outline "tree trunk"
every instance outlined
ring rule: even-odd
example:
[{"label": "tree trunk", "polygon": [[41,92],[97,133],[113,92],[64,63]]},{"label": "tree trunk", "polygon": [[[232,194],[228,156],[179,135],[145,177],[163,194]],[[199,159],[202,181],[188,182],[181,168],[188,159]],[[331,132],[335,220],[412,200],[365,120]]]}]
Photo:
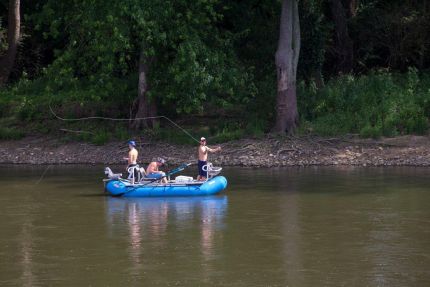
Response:
[{"label": "tree trunk", "polygon": [[9,0],[8,27],[8,48],[5,54],[0,59],[0,86],[4,85],[8,80],[12,69],[14,64],[18,46],[20,39],[20,0]]},{"label": "tree trunk", "polygon": [[293,134],[297,128],[298,122],[298,116],[296,92],[296,81],[297,67],[300,49],[300,30],[298,10],[297,0],[283,0],[280,23],[280,33],[277,52],[275,58],[277,73],[277,92],[276,115],[276,122],[273,131],[279,133]]},{"label": "tree trunk", "polygon": [[[142,49],[139,59],[139,68],[138,91],[138,96],[134,104],[135,108],[137,107],[135,117],[136,121],[135,119],[130,126],[134,129],[147,128],[153,128],[157,122],[155,118],[157,114],[157,108],[154,100],[152,100],[147,96],[148,88],[147,77],[149,66],[148,60],[144,53],[144,49]],[[147,118],[139,121],[137,118]]]},{"label": "tree trunk", "polygon": [[359,3],[359,0],[343,0],[343,5],[346,9],[346,15],[348,19],[349,19],[356,16],[357,11]]},{"label": "tree trunk", "polygon": [[335,42],[335,53],[337,57],[336,71],[346,74],[351,72],[353,67],[353,43],[349,35],[347,23],[346,10],[342,4],[340,0],[329,0],[331,10],[333,19],[334,20],[336,37]]}]

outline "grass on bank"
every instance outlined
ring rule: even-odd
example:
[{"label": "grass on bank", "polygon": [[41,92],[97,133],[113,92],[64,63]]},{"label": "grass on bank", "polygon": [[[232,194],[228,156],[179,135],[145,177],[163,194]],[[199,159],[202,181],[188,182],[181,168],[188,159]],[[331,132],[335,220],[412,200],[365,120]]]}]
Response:
[{"label": "grass on bank", "polygon": [[15,128],[4,127],[0,127],[0,140],[17,140],[22,139],[25,135],[25,133],[23,131],[15,129]]},{"label": "grass on bank", "polygon": [[307,131],[324,136],[342,135],[348,133],[360,134],[363,138],[385,136],[390,137],[407,134],[423,134],[428,133],[430,113],[430,74],[418,74],[416,70],[412,69],[406,74],[394,74],[386,72],[373,72],[365,76],[354,77],[349,75],[330,80],[323,89],[318,90],[311,84],[306,86],[302,83],[299,87],[299,107],[302,120],[302,131]]},{"label": "grass on bank", "polygon": [[[386,136],[390,137],[407,134],[424,134],[428,132],[430,113],[430,73],[419,74],[412,68],[408,73],[400,74],[376,71],[364,76],[342,76],[329,80],[323,88],[317,89],[313,83],[299,82],[298,87],[298,101],[301,124],[297,134],[311,134],[323,136],[337,136],[347,134],[358,134],[364,138]],[[160,140],[180,144],[195,144],[194,140],[182,131],[165,122],[160,122],[159,126],[152,130],[143,130],[138,133],[129,130],[127,122],[92,121],[78,122],[63,122],[55,119],[50,113],[48,104],[52,104],[61,116],[73,118],[89,116],[128,117],[129,107],[135,93],[133,89],[128,88],[127,80],[115,82],[111,85],[111,90],[96,90],[87,85],[79,83],[66,87],[57,87],[50,85],[44,78],[32,81],[24,80],[7,89],[0,90],[0,115],[1,121],[0,139],[20,139],[29,131],[50,134],[61,134],[65,141],[84,141],[99,145],[114,140],[126,140],[133,137],[141,137],[150,140]],[[208,137],[211,143],[219,143],[246,137],[258,138],[269,132],[273,122],[273,111],[258,111],[260,117],[247,106],[243,106],[243,112],[233,117],[200,117],[186,116],[175,120],[197,139],[201,136]],[[71,131],[60,131],[64,129]]]},{"label": "grass on bank", "polygon": [[195,145],[201,136],[205,136],[211,144],[221,143],[246,137],[251,137],[256,138],[261,137],[265,134],[260,128],[256,128],[251,125],[244,126],[243,128],[233,123],[226,124],[224,123],[218,125],[214,122],[207,125],[201,125],[198,127],[194,126],[182,125],[186,132],[175,127],[164,124],[153,129],[144,129],[137,133],[129,128],[127,124],[109,123],[97,123],[89,124],[84,128],[80,125],[68,125],[68,128],[64,128],[57,129],[63,131],[63,140],[67,142],[74,141],[78,141],[89,142],[98,145],[102,145],[112,140],[119,141],[126,141],[131,138],[139,139],[143,142],[160,141],[168,142],[174,144]]}]

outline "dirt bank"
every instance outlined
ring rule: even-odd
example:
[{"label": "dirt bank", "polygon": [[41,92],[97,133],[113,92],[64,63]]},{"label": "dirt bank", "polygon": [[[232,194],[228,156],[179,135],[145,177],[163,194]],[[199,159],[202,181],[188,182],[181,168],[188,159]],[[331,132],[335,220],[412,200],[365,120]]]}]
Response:
[{"label": "dirt bank", "polygon": [[[217,165],[230,166],[247,166],[264,167],[287,166],[328,165],[394,166],[406,165],[411,166],[430,166],[430,141],[428,136],[406,136],[376,140],[370,139],[360,139],[352,136],[340,138],[300,137],[278,137],[268,136],[262,139],[245,139],[221,144],[222,152],[210,155],[210,161]],[[87,143],[65,143],[58,139],[44,136],[32,136],[16,141],[0,141],[0,164],[124,164],[123,158],[127,153],[127,145],[123,142],[112,142],[102,146],[98,146]],[[182,146],[165,143],[139,141],[140,161],[145,163],[158,156],[164,156],[170,164],[175,164],[196,161],[196,147],[190,146]]]}]

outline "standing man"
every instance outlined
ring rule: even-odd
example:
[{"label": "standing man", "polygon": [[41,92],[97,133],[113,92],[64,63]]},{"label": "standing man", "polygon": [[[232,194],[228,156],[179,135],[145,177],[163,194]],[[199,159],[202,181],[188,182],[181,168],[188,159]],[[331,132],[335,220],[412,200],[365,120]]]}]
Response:
[{"label": "standing man", "polygon": [[221,151],[221,147],[220,146],[216,147],[218,148],[212,149],[206,146],[206,140],[203,136],[200,140],[200,145],[198,149],[198,170],[199,174],[196,179],[202,181],[206,180],[207,173],[208,172],[203,170],[203,166],[207,165],[208,152],[214,153],[215,152]]},{"label": "standing man", "polygon": [[138,166],[137,164],[138,152],[136,148],[136,144],[135,141],[131,140],[127,142],[129,143],[128,144],[129,150],[128,157],[124,158],[125,161],[126,159],[128,164],[126,170],[128,171],[131,169],[129,168],[136,167],[131,170],[134,172],[134,176],[133,176],[130,171],[129,174],[128,178],[131,178],[132,180],[132,184],[134,184],[134,178],[135,180],[138,176]]}]

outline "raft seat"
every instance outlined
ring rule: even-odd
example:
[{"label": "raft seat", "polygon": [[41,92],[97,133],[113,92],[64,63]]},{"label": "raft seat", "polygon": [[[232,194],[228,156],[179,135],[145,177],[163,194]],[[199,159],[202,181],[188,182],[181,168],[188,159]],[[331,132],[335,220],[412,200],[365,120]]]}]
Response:
[{"label": "raft seat", "polygon": [[105,173],[108,177],[110,179],[117,179],[121,178],[122,174],[123,173],[120,173],[114,174],[110,168],[108,167],[105,168]]},{"label": "raft seat", "polygon": [[208,179],[212,178],[216,176],[222,171],[222,167],[217,167],[213,166],[213,164],[209,162],[206,166],[205,164],[202,169],[207,173],[207,177]]}]

